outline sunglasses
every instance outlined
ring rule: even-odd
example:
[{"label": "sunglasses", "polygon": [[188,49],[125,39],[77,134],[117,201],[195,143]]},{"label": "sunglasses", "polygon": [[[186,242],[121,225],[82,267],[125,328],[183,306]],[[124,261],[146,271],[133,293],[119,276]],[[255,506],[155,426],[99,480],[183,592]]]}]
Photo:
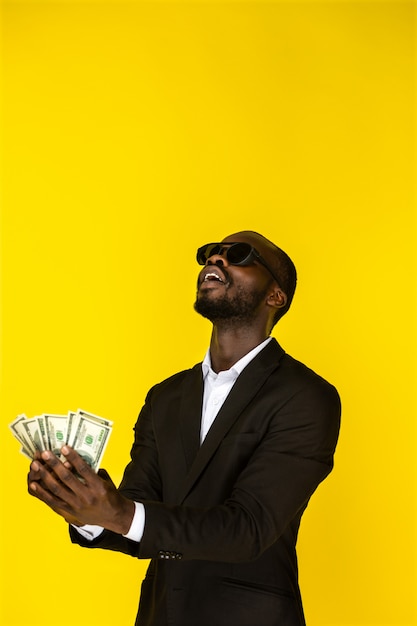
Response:
[{"label": "sunglasses", "polygon": [[206,265],[207,261],[211,256],[216,255],[225,256],[229,265],[244,266],[252,265],[257,262],[263,265],[268,271],[279,286],[280,282],[270,267],[257,250],[248,243],[238,242],[232,243],[210,243],[198,248],[196,258],[199,265]]}]

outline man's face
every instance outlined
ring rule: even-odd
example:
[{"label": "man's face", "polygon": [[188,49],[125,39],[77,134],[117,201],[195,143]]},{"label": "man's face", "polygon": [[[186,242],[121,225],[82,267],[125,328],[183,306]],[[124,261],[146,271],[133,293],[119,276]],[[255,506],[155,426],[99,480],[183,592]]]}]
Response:
[{"label": "man's face", "polygon": [[[231,265],[228,261],[224,250],[221,254],[214,254],[208,258],[206,263],[199,275],[197,285],[197,297],[194,306],[196,311],[213,322],[228,320],[231,326],[249,325],[259,314],[264,305],[273,280],[267,270],[259,262],[246,266]],[[259,250],[259,242],[252,241],[250,237],[238,234],[227,237],[223,240],[223,244],[238,242],[249,243]]]}]

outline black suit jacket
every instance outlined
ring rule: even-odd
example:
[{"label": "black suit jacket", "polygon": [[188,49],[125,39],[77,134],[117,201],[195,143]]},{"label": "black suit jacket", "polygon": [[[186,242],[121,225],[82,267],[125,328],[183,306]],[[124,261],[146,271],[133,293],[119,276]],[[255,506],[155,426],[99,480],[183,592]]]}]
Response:
[{"label": "black suit jacket", "polygon": [[128,498],[144,503],[146,516],[144,535],[139,544],[108,531],[92,542],[85,541],[72,528],[71,539],[85,546],[118,550],[139,558],[152,558],[142,589],[136,625],[145,626],[302,626],[304,620],[297,575],[296,542],[300,519],[311,495],[332,468],[340,421],[340,400],[335,388],[308,368],[285,353],[273,339],[241,373],[201,446],[199,442],[203,388],[201,364],[175,375],[151,389],[135,427],[135,439],[120,490]]}]

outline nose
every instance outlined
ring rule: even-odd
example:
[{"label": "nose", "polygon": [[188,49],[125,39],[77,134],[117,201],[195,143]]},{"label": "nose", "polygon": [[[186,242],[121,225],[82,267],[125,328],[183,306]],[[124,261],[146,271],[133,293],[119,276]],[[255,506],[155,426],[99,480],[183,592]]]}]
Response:
[{"label": "nose", "polygon": [[227,249],[228,248],[224,247],[218,253],[210,255],[207,259],[205,265],[216,265],[220,267],[229,265],[228,264],[227,258],[225,255]]}]

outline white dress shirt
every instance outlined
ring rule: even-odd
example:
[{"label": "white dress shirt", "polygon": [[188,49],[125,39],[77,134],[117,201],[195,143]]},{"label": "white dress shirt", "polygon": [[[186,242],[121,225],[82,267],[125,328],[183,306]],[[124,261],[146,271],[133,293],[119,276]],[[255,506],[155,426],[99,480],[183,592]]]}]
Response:
[{"label": "white dress shirt", "polygon": [[[245,368],[269,342],[272,338],[268,337],[267,339],[257,346],[238,361],[228,370],[222,371],[215,373],[212,369],[211,364],[210,351],[208,350],[202,364],[202,369],[204,389],[200,436],[200,442],[202,444],[209,430],[238,377]],[[138,542],[142,539],[145,523],[145,509],[143,504],[139,502],[135,502],[135,512],[130,529],[124,537]],[[103,530],[102,526],[92,525],[85,525],[81,527],[74,527],[85,539],[92,540],[100,535]]]}]

